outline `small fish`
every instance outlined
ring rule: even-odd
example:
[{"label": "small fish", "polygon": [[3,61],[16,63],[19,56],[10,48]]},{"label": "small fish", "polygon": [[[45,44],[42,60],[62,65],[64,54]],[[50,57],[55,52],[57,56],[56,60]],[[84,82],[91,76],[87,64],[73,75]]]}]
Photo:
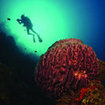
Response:
[{"label": "small fish", "polygon": [[34,52],[37,53],[37,51]]},{"label": "small fish", "polygon": [[12,19],[8,18],[6,19],[10,21]]}]

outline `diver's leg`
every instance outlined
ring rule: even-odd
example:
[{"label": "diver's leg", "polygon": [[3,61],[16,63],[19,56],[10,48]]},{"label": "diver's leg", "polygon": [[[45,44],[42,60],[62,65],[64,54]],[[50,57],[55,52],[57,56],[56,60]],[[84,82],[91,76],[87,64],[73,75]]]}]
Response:
[{"label": "diver's leg", "polygon": [[29,34],[30,36],[29,29],[30,28],[26,28],[28,36]]},{"label": "diver's leg", "polygon": [[32,27],[31,30],[31,31],[35,33],[37,36],[40,42],[42,42],[42,40],[37,32],[34,31]]},{"label": "diver's leg", "polygon": [[28,35],[32,35],[33,37],[33,42],[35,42],[35,35],[29,32],[29,28],[27,28],[27,33]]}]

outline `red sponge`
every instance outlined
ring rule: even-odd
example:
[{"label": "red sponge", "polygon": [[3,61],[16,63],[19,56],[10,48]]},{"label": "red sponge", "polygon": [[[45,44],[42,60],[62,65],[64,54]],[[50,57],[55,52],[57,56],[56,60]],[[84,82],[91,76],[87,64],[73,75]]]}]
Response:
[{"label": "red sponge", "polygon": [[41,57],[36,69],[35,74],[35,78],[38,85],[43,91],[47,93],[47,95],[54,96],[54,97],[61,96],[63,92],[65,92],[71,89],[71,90],[76,91],[74,90],[79,90],[84,87],[87,87],[89,83],[89,81],[95,79],[98,75],[98,69],[99,65],[98,64],[98,60],[95,53],[92,49],[92,48],[86,45],[84,45],[82,41],[78,39],[64,39],[66,40],[61,40],[56,42],[50,47],[48,48],[47,52],[43,55]]}]

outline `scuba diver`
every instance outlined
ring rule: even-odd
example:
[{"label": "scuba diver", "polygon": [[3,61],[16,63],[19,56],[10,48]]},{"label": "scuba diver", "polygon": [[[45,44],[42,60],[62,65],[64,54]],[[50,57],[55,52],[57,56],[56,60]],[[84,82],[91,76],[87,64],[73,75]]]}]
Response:
[{"label": "scuba diver", "polygon": [[28,35],[32,35],[33,37],[33,42],[35,42],[35,35],[29,32],[30,30],[37,35],[37,36],[39,40],[39,42],[42,42],[42,40],[39,35],[38,33],[33,30],[33,25],[30,19],[27,17],[23,15],[21,15],[21,19],[17,19],[17,21],[19,24],[23,24],[21,23],[25,24],[22,26],[26,27],[27,33]]}]

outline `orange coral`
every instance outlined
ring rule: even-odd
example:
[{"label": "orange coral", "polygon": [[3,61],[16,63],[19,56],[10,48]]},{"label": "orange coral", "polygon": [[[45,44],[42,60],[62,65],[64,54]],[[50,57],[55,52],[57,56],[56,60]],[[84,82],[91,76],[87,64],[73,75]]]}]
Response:
[{"label": "orange coral", "polygon": [[104,97],[105,91],[105,87],[102,85],[101,85],[100,81],[96,81],[94,79],[91,83],[90,87],[87,89],[89,90],[87,94],[85,95],[81,101],[81,103],[82,105],[86,104],[91,105],[105,105],[105,95]]},{"label": "orange coral", "polygon": [[101,86],[101,82],[99,80],[95,81],[97,80],[93,80],[92,82],[91,80],[90,86],[87,88],[83,88],[76,94],[77,93],[73,94],[70,98],[69,94],[64,94],[62,98],[57,100],[57,105],[78,105],[80,103],[82,105],[105,105],[105,95],[104,97],[105,92],[105,88],[102,84]]}]

